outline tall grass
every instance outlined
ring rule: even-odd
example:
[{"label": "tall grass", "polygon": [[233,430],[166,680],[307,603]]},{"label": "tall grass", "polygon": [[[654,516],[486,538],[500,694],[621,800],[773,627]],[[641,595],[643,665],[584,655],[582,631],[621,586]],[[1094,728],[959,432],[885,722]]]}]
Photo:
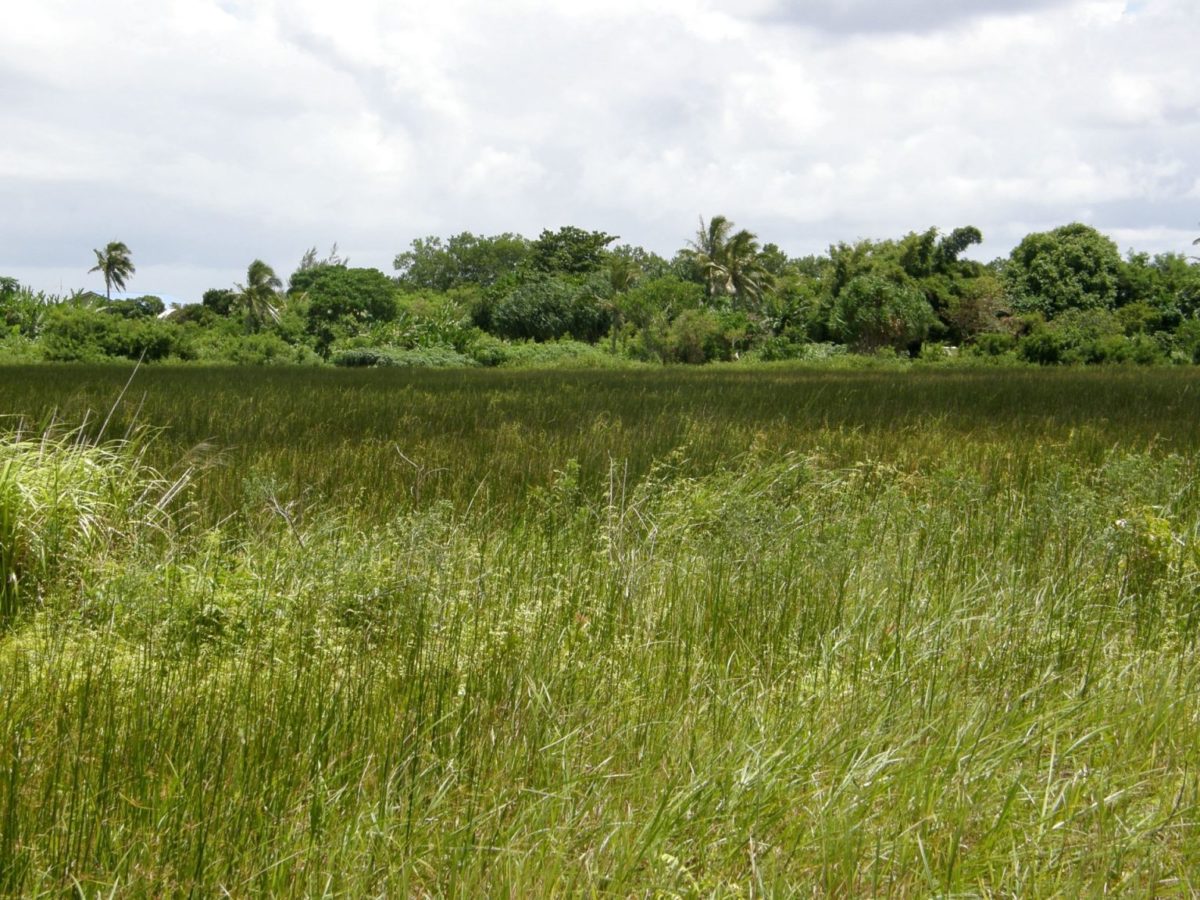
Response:
[{"label": "tall grass", "polygon": [[53,428],[35,437],[18,432],[0,436],[0,626],[17,614],[23,599],[36,604],[49,579],[68,577],[104,558],[118,544],[148,537],[148,532],[162,527],[168,505],[187,482],[188,472],[169,485],[143,462],[148,443],[145,432],[118,442],[98,443],[89,440],[82,429],[67,431]]},{"label": "tall grass", "polygon": [[[514,374],[260,377],[257,394],[227,373],[158,372],[142,383],[141,416],[171,429],[145,453],[177,453],[204,438],[223,448],[224,465],[204,471],[189,488],[197,524],[80,553],[75,577],[44,580],[38,611],[10,628],[0,644],[0,882],[9,893],[155,894],[752,896],[802,894],[1187,894],[1196,892],[1200,730],[1195,642],[1200,606],[1200,525],[1193,380],[1167,372],[1097,380],[990,373],[891,380],[867,374],[772,373],[765,384],[717,373]],[[52,382],[6,384],[8,410],[29,419],[97,404],[102,385],[67,391]],[[135,471],[133,447],[112,447],[118,466]]]}]

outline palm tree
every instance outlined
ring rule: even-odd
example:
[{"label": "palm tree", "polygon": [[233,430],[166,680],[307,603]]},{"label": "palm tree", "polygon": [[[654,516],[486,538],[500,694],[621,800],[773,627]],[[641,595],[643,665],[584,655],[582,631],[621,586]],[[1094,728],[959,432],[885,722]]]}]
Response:
[{"label": "palm tree", "polygon": [[130,250],[124,242],[116,241],[110,241],[103,250],[94,249],[97,263],[88,273],[102,272],[106,287],[106,298],[111,300],[111,292],[113,285],[120,289],[124,289],[127,279],[136,272],[130,256]]},{"label": "palm tree", "polygon": [[237,285],[238,290],[237,301],[242,307],[246,316],[247,326],[253,331],[257,331],[267,319],[277,322],[279,314],[275,304],[277,293],[282,287],[282,283],[272,268],[261,260],[256,259],[248,266],[246,283]]},{"label": "palm tree", "polygon": [[690,243],[690,252],[704,279],[708,294],[711,299],[730,296],[745,305],[755,305],[770,284],[771,276],[762,263],[756,236],[745,229],[733,233],[733,223],[723,216],[717,215],[706,224],[702,217],[696,240]]},{"label": "palm tree", "polygon": [[726,261],[725,266],[728,273],[729,290],[744,307],[756,307],[762,299],[763,294],[770,285],[772,277],[763,264],[760,254],[759,246],[754,235],[745,230],[741,230],[733,235],[727,245]]}]

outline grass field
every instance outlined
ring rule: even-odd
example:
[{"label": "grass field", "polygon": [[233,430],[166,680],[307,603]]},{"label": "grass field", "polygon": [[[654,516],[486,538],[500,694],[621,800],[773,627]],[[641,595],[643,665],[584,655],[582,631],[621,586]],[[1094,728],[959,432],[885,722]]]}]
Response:
[{"label": "grass field", "polygon": [[0,570],[0,893],[392,896],[638,896],[1183,894],[1200,892],[1200,470],[1200,377],[1189,370],[935,370],[840,372],[788,368],[569,372],[141,369],[110,416],[131,369],[44,366],[0,369]]}]

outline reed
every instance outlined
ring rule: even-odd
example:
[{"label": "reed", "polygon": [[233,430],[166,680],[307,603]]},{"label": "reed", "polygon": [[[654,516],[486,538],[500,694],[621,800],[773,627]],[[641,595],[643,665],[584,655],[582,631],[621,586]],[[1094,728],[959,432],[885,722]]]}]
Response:
[{"label": "reed", "polygon": [[[0,641],[0,887],[11,894],[537,895],[660,896],[1193,894],[1200,865],[1200,669],[1195,650],[1200,601],[1200,510],[1196,381],[1189,373],[835,372],[774,368],[758,373],[284,373],[154,369],[142,371],[107,428],[118,435],[134,418],[164,429],[153,443],[107,444],[74,436],[51,453],[83,453],[119,485],[90,507],[119,539],[77,542],[69,573],[39,576],[38,602],[11,621]],[[30,424],[108,407],[129,372],[41,368],[1,382],[3,409]],[[151,530],[133,528],[197,459],[207,460]],[[25,462],[7,477],[24,492],[38,468]]]}]

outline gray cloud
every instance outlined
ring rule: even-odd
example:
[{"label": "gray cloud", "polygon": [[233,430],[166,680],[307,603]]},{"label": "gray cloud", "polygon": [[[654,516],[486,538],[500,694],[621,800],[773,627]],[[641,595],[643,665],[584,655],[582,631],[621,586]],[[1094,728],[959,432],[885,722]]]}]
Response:
[{"label": "gray cloud", "polygon": [[1072,0],[911,0],[901,3],[890,0],[773,0],[759,14],[764,21],[839,33],[906,32],[922,32],[941,29],[984,16],[1037,12],[1067,5]]}]

